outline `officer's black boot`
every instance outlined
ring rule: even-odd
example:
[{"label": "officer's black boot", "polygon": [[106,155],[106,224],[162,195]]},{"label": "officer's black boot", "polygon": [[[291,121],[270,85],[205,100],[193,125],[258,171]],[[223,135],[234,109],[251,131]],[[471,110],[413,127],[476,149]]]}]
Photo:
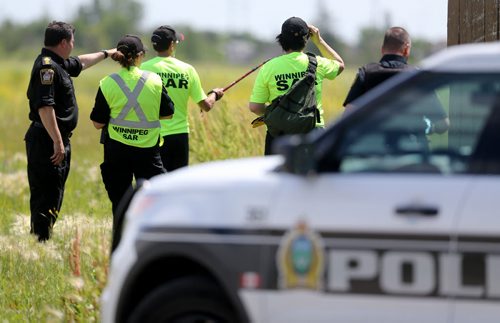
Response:
[{"label": "officer's black boot", "polygon": [[37,236],[39,242],[44,242],[50,239],[52,233],[52,229],[56,219],[53,215],[49,213],[47,217],[44,213],[39,213],[37,219],[32,220],[30,233],[31,233]]}]

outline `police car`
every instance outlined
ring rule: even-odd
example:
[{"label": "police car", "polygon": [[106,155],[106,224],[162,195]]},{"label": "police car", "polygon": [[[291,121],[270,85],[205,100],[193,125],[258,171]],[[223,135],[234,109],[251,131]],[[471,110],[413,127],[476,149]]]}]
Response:
[{"label": "police car", "polygon": [[[419,70],[398,75],[354,102],[356,107],[322,133],[313,133],[304,138],[292,137],[281,145],[281,155],[200,164],[153,178],[135,195],[127,212],[123,238],[112,259],[108,282],[102,297],[102,322],[470,322],[500,322],[500,44],[476,44],[452,47],[426,60]],[[450,122],[449,130],[442,134],[432,133],[432,106],[437,104],[447,112]]]}]

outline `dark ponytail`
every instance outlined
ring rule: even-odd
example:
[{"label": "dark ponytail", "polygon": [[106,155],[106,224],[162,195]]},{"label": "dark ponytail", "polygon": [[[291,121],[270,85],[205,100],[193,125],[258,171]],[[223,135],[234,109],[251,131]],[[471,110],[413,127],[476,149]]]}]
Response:
[{"label": "dark ponytail", "polygon": [[139,53],[132,52],[128,52],[125,48],[121,50],[119,49],[114,53],[110,56],[113,60],[118,62],[122,67],[127,68],[127,70],[129,70],[131,66],[135,66],[135,60],[138,56]]}]

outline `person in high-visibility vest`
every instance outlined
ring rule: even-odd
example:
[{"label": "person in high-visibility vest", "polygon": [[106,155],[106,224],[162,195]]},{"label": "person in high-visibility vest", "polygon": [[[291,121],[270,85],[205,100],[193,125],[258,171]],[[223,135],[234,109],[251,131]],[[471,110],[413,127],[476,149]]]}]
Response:
[{"label": "person in high-visibility vest", "polygon": [[122,66],[119,72],[107,76],[100,81],[100,85],[90,117],[96,129],[101,129],[106,127],[107,135],[104,141],[104,162],[100,165],[102,178],[112,204],[113,216],[113,245],[118,223],[121,219],[117,218],[117,209],[122,198],[132,185],[133,179],[147,179],[165,172],[161,159],[159,146],[160,140],[160,119],[170,119],[174,112],[174,106],[160,77],[156,74],[138,69],[145,55],[145,49],[139,37],[132,35],[127,35],[120,40],[117,45],[117,51],[111,57]]},{"label": "person in high-visibility vest", "polygon": [[[321,54],[316,56],[317,61],[316,76],[316,93],[318,117],[315,128],[324,128],[325,124],[323,113],[322,93],[324,80],[334,80],[344,69],[345,65],[341,56],[321,37],[319,29],[315,26],[307,24],[304,20],[298,17],[291,17],[282,24],[281,32],[276,38],[282,49],[284,54],[272,59],[262,66],[255,80],[248,107],[251,112],[259,116],[263,116],[273,100],[288,92],[295,83],[307,72],[309,60],[304,50],[309,40],[315,45]],[[272,149],[276,136],[267,131],[265,140],[264,155],[270,155],[274,153]]]},{"label": "person in high-visibility vest", "polygon": [[188,165],[189,161],[189,133],[190,129],[188,119],[188,102],[190,98],[198,105],[200,109],[206,112],[210,111],[216,102],[222,98],[224,93],[222,88],[215,88],[205,94],[198,74],[195,68],[191,65],[175,57],[176,48],[179,43],[184,40],[184,35],[178,32],[168,25],[163,25],[154,30],[151,39],[153,47],[157,54],[157,56],[145,62],[141,65],[141,69],[154,72],[160,76],[172,99],[175,104],[176,112],[171,120],[166,120],[161,122],[162,126],[161,133],[164,143],[161,147],[160,152],[164,166],[168,172]]}]

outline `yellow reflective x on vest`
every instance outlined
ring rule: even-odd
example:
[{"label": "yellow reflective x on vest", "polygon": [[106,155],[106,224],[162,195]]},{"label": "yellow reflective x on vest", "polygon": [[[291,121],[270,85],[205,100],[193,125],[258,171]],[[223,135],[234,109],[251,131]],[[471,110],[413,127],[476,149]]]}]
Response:
[{"label": "yellow reflective x on vest", "polygon": [[[160,135],[159,106],[159,100],[161,93],[161,85],[154,95],[157,98],[149,98],[154,91],[145,91],[147,96],[141,95],[150,74],[149,72],[141,71],[142,73],[136,84],[134,89],[131,91],[122,77],[118,74],[113,74],[108,77],[116,83],[113,91],[121,90],[126,98],[126,103],[116,117],[111,117],[108,126],[108,131],[111,138],[131,146],[142,147],[152,147],[157,143]],[[144,110],[143,106],[149,101],[156,103],[157,108]],[[112,90],[108,85],[107,89]],[[111,108],[112,103],[108,102]]]}]

